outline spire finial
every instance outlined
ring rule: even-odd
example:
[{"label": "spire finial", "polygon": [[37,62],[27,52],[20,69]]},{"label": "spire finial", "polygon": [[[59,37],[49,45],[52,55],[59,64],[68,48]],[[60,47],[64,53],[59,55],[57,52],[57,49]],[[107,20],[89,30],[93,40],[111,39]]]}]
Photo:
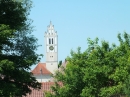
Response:
[{"label": "spire finial", "polygon": [[52,25],[52,22],[50,20],[50,25]]}]

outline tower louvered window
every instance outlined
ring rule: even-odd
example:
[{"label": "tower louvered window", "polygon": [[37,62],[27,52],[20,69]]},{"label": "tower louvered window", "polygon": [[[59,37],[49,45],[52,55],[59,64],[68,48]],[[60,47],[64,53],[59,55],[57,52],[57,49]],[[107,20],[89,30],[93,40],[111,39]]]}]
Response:
[{"label": "tower louvered window", "polygon": [[53,43],[53,37],[52,39],[52,45]]},{"label": "tower louvered window", "polygon": [[49,44],[51,44],[51,39],[49,37]]}]

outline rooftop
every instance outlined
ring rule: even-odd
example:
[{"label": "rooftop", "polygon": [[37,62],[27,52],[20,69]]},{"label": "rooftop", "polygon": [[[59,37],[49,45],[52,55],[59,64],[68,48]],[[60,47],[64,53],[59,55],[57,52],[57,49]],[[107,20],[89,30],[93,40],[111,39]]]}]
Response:
[{"label": "rooftop", "polygon": [[46,74],[51,74],[51,73],[46,67],[46,63],[38,63],[38,65],[31,71],[33,74],[34,75],[38,75],[43,74],[48,75]]}]

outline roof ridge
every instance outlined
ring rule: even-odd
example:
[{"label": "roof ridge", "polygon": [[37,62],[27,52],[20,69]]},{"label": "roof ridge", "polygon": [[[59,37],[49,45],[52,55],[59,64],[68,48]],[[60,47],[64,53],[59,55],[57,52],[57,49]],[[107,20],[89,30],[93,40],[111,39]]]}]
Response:
[{"label": "roof ridge", "polygon": [[51,73],[46,67],[46,63],[41,63],[39,62],[35,68],[31,71],[34,75],[45,74],[51,74]]}]

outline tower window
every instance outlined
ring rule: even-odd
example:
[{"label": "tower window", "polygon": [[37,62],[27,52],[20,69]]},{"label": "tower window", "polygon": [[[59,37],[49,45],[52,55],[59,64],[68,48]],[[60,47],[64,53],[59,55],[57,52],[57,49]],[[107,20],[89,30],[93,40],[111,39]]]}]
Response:
[{"label": "tower window", "polygon": [[51,44],[51,39],[49,37],[49,44]]},{"label": "tower window", "polygon": [[53,43],[53,37],[52,39],[52,45]]}]

